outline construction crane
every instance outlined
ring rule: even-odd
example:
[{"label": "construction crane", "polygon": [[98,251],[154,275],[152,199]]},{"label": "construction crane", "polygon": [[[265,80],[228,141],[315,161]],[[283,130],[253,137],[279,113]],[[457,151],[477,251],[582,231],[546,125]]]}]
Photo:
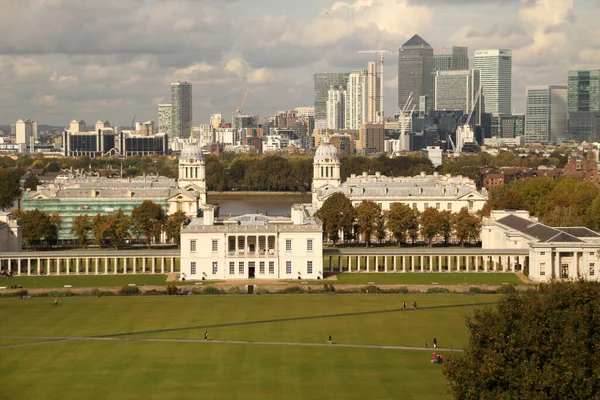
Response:
[{"label": "construction crane", "polygon": [[384,98],[383,94],[384,92],[383,88],[384,84],[383,77],[384,77],[383,73],[384,69],[384,54],[392,54],[396,51],[384,50],[366,50],[358,51],[358,53],[365,54],[380,54],[380,70],[377,74],[379,75],[380,81],[380,93],[379,97],[380,105],[380,116],[379,120],[385,124],[384,109]]},{"label": "construction crane", "polygon": [[131,126],[131,130],[134,131],[135,131],[135,122],[136,116],[134,113],[132,122]]},{"label": "construction crane", "polygon": [[473,143],[475,140],[474,129],[471,127],[470,122],[481,94],[481,86],[480,86],[473,101],[470,111],[464,123],[458,125],[456,129],[456,147],[454,151],[455,156],[459,156],[463,148],[465,143]]},{"label": "construction crane", "polygon": [[237,108],[236,111],[238,115],[242,113],[245,102],[249,91],[249,89],[247,88],[243,97],[243,99],[241,103]]},{"label": "construction crane", "polygon": [[406,101],[402,109],[398,109],[398,124],[400,132],[400,146],[402,151],[410,151],[410,141],[409,137],[406,132],[408,126],[409,120],[412,124],[412,116],[417,105],[412,104],[413,92],[411,92]]}]

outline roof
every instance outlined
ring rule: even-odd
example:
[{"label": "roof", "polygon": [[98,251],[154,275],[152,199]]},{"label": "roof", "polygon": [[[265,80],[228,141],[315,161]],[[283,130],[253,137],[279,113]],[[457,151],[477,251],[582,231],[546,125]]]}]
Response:
[{"label": "roof", "polygon": [[568,233],[555,228],[550,227],[546,225],[513,215],[509,215],[497,220],[498,223],[536,239],[541,242],[583,242],[582,240]]},{"label": "roof", "polygon": [[416,33],[414,36],[402,45],[403,49],[405,47],[427,47],[431,48],[431,46],[423,39],[418,35]]},{"label": "roof", "polygon": [[561,231],[576,237],[581,238],[600,238],[600,234],[585,227],[559,227],[555,229],[557,229]]}]

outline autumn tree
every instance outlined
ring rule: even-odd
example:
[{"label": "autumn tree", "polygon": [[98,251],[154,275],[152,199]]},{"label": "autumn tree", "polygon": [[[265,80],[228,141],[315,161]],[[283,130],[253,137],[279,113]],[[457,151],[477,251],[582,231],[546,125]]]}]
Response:
[{"label": "autumn tree", "polygon": [[457,399],[596,399],[600,398],[600,287],[596,282],[555,282],[522,292],[516,292],[506,295],[496,306],[477,309],[466,321],[469,339],[464,354],[446,358],[442,371],[449,382],[451,394]]},{"label": "autumn tree", "polygon": [[320,209],[314,215],[323,222],[323,227],[324,235],[335,244],[340,239],[339,232],[343,232],[344,236],[351,234],[356,215],[356,211],[348,197],[342,193],[336,192],[327,198]]},{"label": "autumn tree", "polygon": [[439,233],[444,239],[444,244],[448,244],[453,228],[453,222],[452,215],[451,211],[447,210],[441,210],[440,213],[439,224],[440,222],[439,229]]},{"label": "autumn tree", "polygon": [[478,241],[480,236],[481,228],[481,219],[476,215],[469,213],[467,207],[463,207],[458,213],[454,214],[453,220],[454,234],[462,247],[466,241]]},{"label": "autumn tree", "polygon": [[441,222],[441,216],[440,212],[436,209],[431,207],[424,210],[419,216],[420,232],[423,237],[427,239],[428,246],[431,246],[433,238],[439,234],[440,234]]},{"label": "autumn tree", "polygon": [[40,185],[40,182],[35,173],[30,173],[28,177],[25,180],[23,185],[24,189],[28,189],[33,191],[36,190],[38,185]]},{"label": "autumn tree", "polygon": [[370,245],[372,236],[377,230],[378,221],[381,213],[380,207],[374,201],[362,201],[356,208],[356,220],[358,228],[358,232],[363,238],[367,247]]},{"label": "autumn tree", "polygon": [[407,242],[407,236],[409,228],[417,218],[416,210],[414,210],[407,205],[402,203],[394,203],[386,213],[386,227],[398,244]]},{"label": "autumn tree", "polygon": [[378,217],[376,225],[376,234],[378,242],[381,243],[386,240],[387,233],[385,223],[385,213],[381,212]]},{"label": "autumn tree", "polygon": [[24,244],[28,246],[33,246],[35,250],[40,245],[45,242],[51,245],[56,243],[58,239],[58,235],[61,225],[61,219],[56,215],[50,215],[36,209],[21,212],[16,214],[20,220],[22,225],[22,239]]},{"label": "autumn tree", "polygon": [[127,215],[120,208],[117,213],[106,215],[97,214],[93,219],[92,224],[92,230],[94,234],[95,243],[101,246],[106,242],[110,243],[116,249],[123,246],[126,240],[130,238],[131,234],[130,232],[132,228],[131,217]]},{"label": "autumn tree", "polygon": [[23,174],[23,170],[19,168],[7,168],[9,169],[0,168],[0,209],[12,209],[14,201],[21,197],[20,178]]},{"label": "autumn tree", "polygon": [[547,195],[547,204],[545,212],[542,218],[542,222],[551,226],[593,226],[593,222],[588,217],[588,209],[595,199],[600,193],[600,189],[592,183],[568,178],[559,181],[551,192]]},{"label": "autumn tree", "polygon": [[71,227],[71,231],[78,239],[79,244],[84,247],[87,247],[87,244],[90,232],[92,231],[92,221],[86,213],[85,215],[79,215],[74,218]]},{"label": "autumn tree", "polygon": [[165,219],[165,212],[161,206],[149,200],[145,200],[140,205],[133,209],[131,216],[131,223],[134,232],[144,237],[146,243],[150,248],[151,241],[159,237],[161,232],[163,223]]},{"label": "autumn tree", "polygon": [[182,211],[177,211],[177,212],[166,217],[166,221],[164,225],[164,229],[168,240],[174,242],[179,246],[181,241],[181,237],[180,236],[182,225],[188,221],[189,221],[189,217]]}]

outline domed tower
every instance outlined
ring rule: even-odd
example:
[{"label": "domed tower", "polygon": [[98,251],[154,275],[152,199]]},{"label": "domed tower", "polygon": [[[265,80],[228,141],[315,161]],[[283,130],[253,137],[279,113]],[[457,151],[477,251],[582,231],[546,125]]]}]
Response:
[{"label": "domed tower", "polygon": [[198,192],[201,197],[201,203],[202,205],[206,204],[206,173],[205,164],[202,153],[202,148],[196,144],[187,144],[183,147],[179,162],[179,175],[178,184],[179,188]]},{"label": "domed tower", "polygon": [[312,199],[313,204],[317,204],[317,191],[324,186],[338,187],[341,183],[340,170],[340,162],[337,150],[329,141],[328,136],[327,135],[318,147],[316,151],[313,163]]}]

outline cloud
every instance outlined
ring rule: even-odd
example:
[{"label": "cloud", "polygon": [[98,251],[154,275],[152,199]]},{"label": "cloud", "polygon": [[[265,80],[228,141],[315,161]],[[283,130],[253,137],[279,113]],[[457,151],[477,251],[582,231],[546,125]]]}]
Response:
[{"label": "cloud", "polygon": [[281,81],[281,75],[271,70],[265,68],[261,68],[251,72],[247,75],[247,79],[248,83],[253,84],[261,85],[269,83],[275,83]]},{"label": "cloud", "polygon": [[53,93],[52,95],[46,94],[47,95],[42,95],[34,99],[35,104],[45,107],[54,107],[56,104],[56,97]]}]

